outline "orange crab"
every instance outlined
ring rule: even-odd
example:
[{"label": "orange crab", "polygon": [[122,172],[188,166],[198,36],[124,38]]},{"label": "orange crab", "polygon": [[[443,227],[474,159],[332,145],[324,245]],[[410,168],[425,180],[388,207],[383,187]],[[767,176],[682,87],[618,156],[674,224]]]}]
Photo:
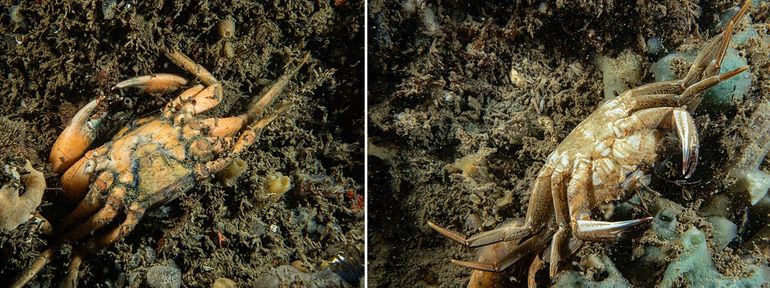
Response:
[{"label": "orange crab", "polygon": [[570,235],[582,240],[613,240],[626,237],[645,227],[653,217],[615,222],[591,220],[591,211],[601,204],[628,198],[635,187],[648,183],[649,177],[645,169],[656,160],[656,148],[661,139],[660,130],[677,130],[683,154],[682,171],[685,178],[692,176],[697,164],[699,146],[697,133],[691,113],[701,101],[701,94],[709,88],[746,70],[746,66],[719,75],[720,67],[731,38],[734,26],[746,13],[751,1],[745,0],[740,10],[730,21],[723,32],[706,44],[683,79],[654,83],[627,90],[616,98],[603,104],[569,134],[548,157],[533,186],[524,223],[517,225],[508,225],[467,238],[461,234],[428,222],[429,226],[443,235],[468,247],[481,247],[505,241],[515,241],[517,245],[500,246],[484,260],[471,262],[452,260],[455,264],[479,270],[497,272],[503,270],[528,253],[546,246],[540,241],[544,234],[550,237],[547,227],[555,220],[555,227],[550,246],[550,277],[555,277]]},{"label": "orange crab", "polygon": [[[102,99],[93,100],[81,109],[54,143],[49,159],[55,173],[63,173],[60,179],[66,198],[80,201],[73,212],[60,221],[58,239],[14,282],[13,287],[22,287],[48,262],[59,245],[65,241],[81,241],[82,247],[101,248],[109,245],[129,234],[147,210],[171,201],[192,188],[196,182],[209,179],[211,175],[227,167],[235,157],[255,141],[259,132],[287,107],[283,105],[276,113],[256,121],[275,97],[281,93],[310,55],[305,56],[299,65],[281,77],[259,98],[254,100],[246,113],[236,117],[199,119],[200,114],[216,106],[223,99],[222,85],[205,69],[177,50],[165,54],[172,61],[196,77],[203,85],[195,85],[182,93],[162,109],[160,115],[139,119],[119,131],[112,140],[93,150],[85,152],[95,138],[96,129],[107,116]],[[171,74],[155,74],[133,78],[119,83],[114,88],[140,87],[149,92],[173,91],[187,84],[187,79]],[[65,284],[76,282],[81,255],[74,251]],[[121,223],[112,223],[120,215],[126,215]]]}]

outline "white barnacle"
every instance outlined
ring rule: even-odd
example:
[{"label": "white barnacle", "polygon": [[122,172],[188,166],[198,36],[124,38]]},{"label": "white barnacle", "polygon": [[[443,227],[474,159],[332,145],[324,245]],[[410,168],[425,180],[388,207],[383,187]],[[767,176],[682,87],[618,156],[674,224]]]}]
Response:
[{"label": "white barnacle", "polygon": [[622,107],[616,107],[605,112],[605,115],[610,118],[614,118],[623,117],[626,113],[626,109]]},{"label": "white barnacle", "polygon": [[592,174],[592,182],[594,186],[598,186],[602,184],[603,182],[603,178],[598,171],[594,171]]},{"label": "white barnacle", "polygon": [[627,157],[627,153],[626,155],[625,152],[620,149],[613,149],[612,152],[612,156],[617,159],[624,159]]},{"label": "white barnacle", "polygon": [[606,145],[604,141],[600,141],[602,142],[598,142],[595,147],[595,151],[601,155],[602,157],[606,157],[611,153],[611,149]]}]

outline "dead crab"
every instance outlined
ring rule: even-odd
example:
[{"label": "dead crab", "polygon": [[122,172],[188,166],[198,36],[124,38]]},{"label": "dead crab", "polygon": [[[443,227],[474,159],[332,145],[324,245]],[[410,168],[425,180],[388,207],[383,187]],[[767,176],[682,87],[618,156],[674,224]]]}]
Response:
[{"label": "dead crab", "polygon": [[682,172],[685,178],[692,176],[697,163],[699,146],[697,133],[691,113],[700,103],[703,91],[744,71],[746,66],[719,75],[721,63],[733,33],[733,27],[747,11],[751,1],[746,0],[738,13],[734,16],[720,35],[708,41],[683,79],[649,84],[631,89],[602,105],[572,131],[548,157],[533,186],[524,223],[519,225],[509,225],[466,238],[461,234],[428,222],[429,226],[445,236],[469,247],[479,247],[505,241],[523,241],[504,253],[496,252],[497,259],[482,261],[451,261],[456,264],[478,270],[498,272],[505,269],[526,254],[545,246],[542,242],[543,235],[550,235],[546,228],[555,215],[555,228],[550,247],[550,277],[555,277],[570,234],[578,239],[595,241],[620,239],[645,227],[652,217],[615,222],[591,220],[591,210],[604,203],[628,198],[636,186],[650,181],[645,169],[656,160],[656,149],[661,137],[661,130],[677,130],[683,155]]},{"label": "dead crab", "polygon": [[[253,101],[247,112],[236,117],[199,119],[199,115],[217,105],[222,99],[222,86],[208,71],[177,50],[165,53],[169,59],[199,79],[203,85],[198,84],[186,90],[163,108],[160,115],[139,119],[119,131],[112,140],[93,150],[85,152],[95,137],[96,128],[108,114],[101,108],[101,99],[93,100],[80,110],[54,144],[49,159],[56,173],[62,173],[61,182],[66,197],[80,202],[72,213],[61,220],[57,229],[58,238],[18,279],[12,287],[22,287],[50,260],[58,246],[65,241],[80,243],[92,250],[108,246],[131,232],[147,210],[171,201],[192,188],[196,182],[208,180],[211,175],[227,167],[238,154],[242,152],[257,139],[257,134],[285,108],[280,108],[276,113],[256,121],[276,96],[280,94],[307,59],[307,54],[298,66],[281,77],[259,98]],[[130,79],[117,84],[115,88],[140,87],[147,91],[174,91],[188,82],[180,76],[168,74],[155,74]],[[75,283],[81,256],[77,248],[72,257],[65,283]],[[120,214],[126,218],[119,223],[112,223]]]}]

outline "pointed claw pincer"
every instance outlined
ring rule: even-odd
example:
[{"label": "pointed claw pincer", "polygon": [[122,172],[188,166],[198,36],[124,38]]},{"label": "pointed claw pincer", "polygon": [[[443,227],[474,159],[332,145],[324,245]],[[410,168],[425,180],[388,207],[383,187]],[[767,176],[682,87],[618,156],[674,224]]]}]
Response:
[{"label": "pointed claw pincer", "polygon": [[85,152],[96,137],[96,128],[100,125],[106,114],[94,117],[94,112],[99,106],[101,99],[94,99],[78,111],[69,124],[59,136],[53,146],[49,158],[54,173],[62,174],[71,166],[83,156]]},{"label": "pointed claw pincer", "polygon": [[111,89],[121,89],[131,87],[139,88],[149,93],[157,93],[162,92],[166,93],[175,91],[188,83],[187,79],[174,74],[160,73],[136,77],[118,83]]}]

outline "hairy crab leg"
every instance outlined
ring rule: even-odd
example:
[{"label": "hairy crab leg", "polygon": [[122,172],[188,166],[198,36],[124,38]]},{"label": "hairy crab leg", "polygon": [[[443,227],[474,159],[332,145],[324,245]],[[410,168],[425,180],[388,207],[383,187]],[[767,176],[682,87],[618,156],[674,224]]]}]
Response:
[{"label": "hairy crab leg", "polygon": [[681,106],[688,103],[692,108],[697,107],[698,103],[694,103],[693,99],[700,93],[708,89],[721,82],[733,77],[746,70],[748,67],[740,67],[738,68],[721,74],[708,77],[687,87],[679,94],[647,94],[635,93],[631,100],[630,107],[628,107],[629,114],[640,110],[657,107],[672,107]]},{"label": "hairy crab leg", "polygon": [[[77,221],[82,219],[87,216],[91,215],[104,204],[100,198],[103,191],[106,191],[107,187],[98,187],[94,186],[78,204],[76,208],[68,215],[63,218],[60,224],[59,230],[64,231],[73,225]],[[110,172],[105,171],[106,176],[115,176]],[[98,178],[102,178],[101,174]]]},{"label": "hairy crab leg", "polygon": [[269,124],[276,119],[279,115],[284,113],[290,107],[287,105],[282,105],[272,114],[266,117],[248,125],[247,127],[241,134],[236,142],[233,147],[233,153],[238,154],[244,151],[247,147],[251,145],[256,141],[257,137],[261,131],[263,129]]},{"label": "hairy crab leg", "polygon": [[278,117],[283,112],[288,109],[288,105],[283,105],[273,114],[247,126],[247,128],[233,145],[232,150],[227,156],[207,162],[204,164],[197,164],[195,169],[198,179],[205,179],[227,167],[232,162],[235,157],[241,153],[250,145],[254,143],[261,130]]},{"label": "hairy crab leg", "polygon": [[157,73],[155,74],[135,77],[119,82],[112,88],[113,90],[134,87],[139,88],[149,93],[167,92],[171,92],[175,91],[188,83],[187,79],[174,74],[162,73]]},{"label": "hairy crab leg", "polygon": [[246,124],[258,118],[275,98],[283,92],[288,85],[289,81],[293,78],[309,59],[309,54],[306,54],[301,60],[299,64],[294,68],[280,77],[274,84],[264,89],[261,97],[253,100],[247,113],[237,116],[222,118],[211,118],[199,120],[197,124],[208,129],[210,136],[231,136],[242,130]]},{"label": "hairy crab leg", "polygon": [[67,270],[66,278],[61,282],[60,287],[61,288],[77,287],[77,281],[79,273],[79,268],[82,263],[83,257],[80,252],[73,251]]},{"label": "hairy crab leg", "polygon": [[704,50],[699,53],[682,82],[683,87],[692,85],[698,79],[711,76],[719,72],[719,69],[732,35],[733,29],[733,25],[737,23],[747,12],[752,0],[744,0],[740,10],[731,19],[720,37],[716,37],[709,42]]},{"label": "hairy crab leg", "polygon": [[492,272],[501,272],[531,252],[539,250],[546,246],[552,233],[545,232],[534,235],[516,246],[508,246],[511,245],[515,245],[515,242],[509,241],[495,243],[512,243],[501,247],[502,248],[510,251],[505,251],[504,256],[502,259],[490,261],[464,261],[453,259],[450,261],[456,265],[473,269]]},{"label": "hairy crab leg", "polygon": [[177,65],[181,67],[187,71],[192,74],[202,82],[206,86],[210,86],[218,83],[218,80],[204,67],[198,64],[192,60],[187,56],[177,49],[173,49],[169,51],[165,51],[164,55]]},{"label": "hairy crab leg", "polygon": [[665,81],[652,83],[636,87],[625,91],[618,97],[630,97],[635,99],[640,96],[656,94],[672,94],[681,92],[681,80],[672,80],[670,81]]},{"label": "hairy crab leg", "polygon": [[305,54],[296,67],[283,75],[272,85],[261,93],[261,97],[254,100],[251,104],[248,112],[243,116],[246,116],[249,122],[254,120],[262,114],[267,106],[272,102],[275,97],[281,94],[288,85],[290,81],[304,65],[309,60],[310,53]]},{"label": "hairy crab leg", "polygon": [[[477,261],[482,262],[499,262],[500,259],[507,257],[510,253],[518,248],[520,244],[520,241],[513,240],[515,241],[506,241],[493,244],[479,248]],[[503,277],[502,273],[479,270],[473,270],[468,283],[467,288],[477,288],[492,287],[499,284]],[[520,225],[524,223],[524,218],[519,219],[515,219],[508,223],[511,225]]]},{"label": "hairy crab leg", "polygon": [[95,239],[96,247],[102,248],[110,245],[116,241],[122,239],[132,231],[144,215],[145,209],[140,207],[137,203],[133,203],[131,207],[129,207],[126,215],[126,219],[120,224],[105,234]]},{"label": "hairy crab leg", "polygon": [[54,252],[59,249],[57,247],[52,247],[43,251],[40,255],[31,266],[24,271],[10,287],[13,288],[21,288],[25,286],[29,281],[33,279],[42,268],[50,262],[53,257]]},{"label": "hairy crab leg", "polygon": [[[549,272],[550,277],[554,278],[558,270],[559,264],[562,258],[561,253],[566,242],[570,230],[569,207],[569,201],[575,198],[586,198],[584,191],[588,191],[588,183],[590,183],[590,173],[591,161],[585,158],[579,158],[574,161],[576,164],[570,173],[573,176],[565,190],[562,178],[557,181],[561,182],[559,189],[552,188],[553,198],[553,202],[558,228],[551,241],[550,267]],[[552,178],[552,187],[556,187],[553,183],[555,180]],[[579,199],[583,201],[587,200]]]},{"label": "hairy crab leg", "polygon": [[68,231],[62,238],[73,241],[80,240],[89,234],[110,223],[113,219],[122,209],[124,203],[123,198],[125,195],[125,191],[121,189],[115,188],[112,194],[110,194],[105,202],[105,206],[89,218],[85,222],[78,225]]},{"label": "hairy crab leg", "polygon": [[553,165],[547,163],[541,170],[533,186],[533,191],[530,197],[528,208],[525,220],[523,225],[510,225],[479,233],[468,238],[457,232],[441,227],[428,220],[428,226],[446,237],[451,239],[467,247],[479,247],[503,241],[507,241],[525,238],[540,230],[550,219],[552,211],[549,206],[552,205],[551,180],[551,175],[554,171]]},{"label": "hairy crab leg", "polygon": [[701,98],[696,96],[700,93],[718,84],[722,81],[727,80],[747,70],[747,65],[718,75],[711,76],[689,86],[683,91],[678,100],[681,107],[681,104],[688,104],[688,110],[693,111],[698,105]]}]

